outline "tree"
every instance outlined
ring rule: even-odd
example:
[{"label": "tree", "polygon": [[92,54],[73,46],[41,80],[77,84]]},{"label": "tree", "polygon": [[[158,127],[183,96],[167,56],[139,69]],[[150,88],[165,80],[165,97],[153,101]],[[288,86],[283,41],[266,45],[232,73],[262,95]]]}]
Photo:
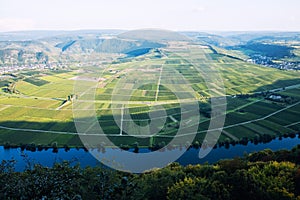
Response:
[{"label": "tree", "polygon": [[201,199],[206,200],[204,199],[209,199],[202,194],[204,186],[207,184],[207,180],[203,178],[194,178],[186,177],[178,182],[177,182],[170,187],[168,188],[167,195],[167,199],[170,200],[176,199],[181,200],[189,199],[193,200],[197,200]]},{"label": "tree", "polygon": [[19,63],[23,63],[24,62],[23,58],[24,52],[25,51],[21,50],[18,52],[18,58],[17,59]]}]

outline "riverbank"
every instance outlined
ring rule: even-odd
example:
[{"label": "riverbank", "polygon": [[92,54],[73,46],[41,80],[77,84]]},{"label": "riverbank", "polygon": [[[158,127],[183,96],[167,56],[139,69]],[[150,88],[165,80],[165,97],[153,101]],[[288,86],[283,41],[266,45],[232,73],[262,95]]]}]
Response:
[{"label": "riverbank", "polygon": [[[51,167],[55,162],[70,161],[74,165],[79,163],[81,167],[92,166],[96,166],[101,164],[98,159],[112,159],[119,152],[124,150],[117,148],[88,149],[100,157],[97,159],[90,154],[86,148],[71,148],[67,150],[63,148],[57,148],[57,152],[50,148],[39,151],[33,151],[20,148],[13,148],[7,149],[0,145],[0,158],[3,160],[8,160],[13,159],[17,161],[16,166],[15,165],[17,171],[23,171],[29,164],[33,165],[37,163],[43,166]],[[239,144],[231,145],[228,149],[226,146],[222,146],[211,150],[211,151],[205,158],[201,159],[199,157],[199,149],[195,148],[188,148],[184,147],[171,150],[163,149],[160,151],[171,151],[175,153],[181,152],[184,154],[176,161],[184,166],[190,164],[202,164],[206,162],[213,163],[223,159],[229,159],[237,157],[243,157],[245,153],[251,153],[266,149],[276,150],[285,149],[289,150],[300,143],[300,137],[294,137],[292,138],[288,137],[286,138],[277,138],[268,143],[260,143],[258,144],[249,142],[247,145],[243,144]],[[147,153],[151,151],[147,148],[139,148],[139,153]],[[128,150],[134,153],[134,147]]]},{"label": "riverbank", "polygon": [[[188,143],[170,147],[171,146],[163,147],[167,145],[163,142],[158,144],[154,144],[150,146],[139,145],[138,141],[132,144],[124,145],[120,144],[119,148],[127,151],[131,149],[136,153],[138,153],[140,149],[148,149],[151,151],[156,151],[161,149],[164,150],[166,149],[171,150],[178,148],[183,149],[181,148],[191,149],[189,148],[199,149],[203,145],[204,148],[208,147],[209,148],[213,148],[215,149],[224,147],[227,149],[236,145],[248,145],[249,143],[258,144],[265,144],[270,142],[276,139],[281,140],[284,138],[293,138],[297,137],[300,138],[300,132],[296,133],[292,133],[280,135],[279,137],[271,136],[267,134],[263,134],[258,137],[250,138],[244,137],[238,141],[228,140],[219,142],[213,146],[203,143],[205,144],[195,141],[191,144]],[[37,144],[33,143],[29,144],[12,144],[8,142],[0,144],[5,149],[14,149],[19,148],[23,151],[25,150],[33,152],[47,150],[51,149],[53,153],[57,153],[61,149],[65,150],[67,153],[70,149],[74,148],[78,150],[82,149],[87,152],[90,148],[88,146],[80,145],[75,146],[73,145],[70,146],[66,144],[62,145],[56,142],[47,145],[43,144]],[[105,144],[99,144],[96,148],[100,151],[105,151],[106,148],[116,148],[114,147],[108,146]],[[95,147],[91,147],[91,149],[95,149]]]}]

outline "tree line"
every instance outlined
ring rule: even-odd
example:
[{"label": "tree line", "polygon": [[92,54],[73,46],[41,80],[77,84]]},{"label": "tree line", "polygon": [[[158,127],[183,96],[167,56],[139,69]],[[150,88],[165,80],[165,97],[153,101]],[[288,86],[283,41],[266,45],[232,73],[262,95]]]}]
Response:
[{"label": "tree line", "polygon": [[221,160],[214,164],[193,165],[183,166],[173,163],[162,169],[157,169],[139,174],[135,174],[116,171],[103,166],[80,168],[79,165],[72,166],[67,162],[57,163],[51,168],[36,165],[28,168],[22,172],[17,172],[14,170],[15,160],[2,161],[0,165],[0,199],[116,199],[207,199],[265,199],[267,200],[300,199],[300,144],[290,151],[286,150],[282,150],[274,152],[269,149],[247,155],[242,158],[237,158],[226,160]]}]

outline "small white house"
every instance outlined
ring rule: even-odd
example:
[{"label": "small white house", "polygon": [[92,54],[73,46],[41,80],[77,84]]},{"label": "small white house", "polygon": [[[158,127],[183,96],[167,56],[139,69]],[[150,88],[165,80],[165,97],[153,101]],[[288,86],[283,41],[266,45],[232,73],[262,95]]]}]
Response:
[{"label": "small white house", "polygon": [[282,98],[280,95],[270,95],[269,98],[273,100],[278,100]]}]

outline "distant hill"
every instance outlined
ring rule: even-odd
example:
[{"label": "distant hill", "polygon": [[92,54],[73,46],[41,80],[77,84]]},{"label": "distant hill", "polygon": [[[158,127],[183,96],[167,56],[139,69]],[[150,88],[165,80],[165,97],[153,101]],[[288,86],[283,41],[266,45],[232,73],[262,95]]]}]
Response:
[{"label": "distant hill", "polygon": [[83,36],[92,35],[96,35],[111,34],[116,35],[121,33],[125,31],[123,30],[83,30],[67,31],[63,31],[57,30],[59,31],[47,30],[38,30],[34,31],[26,31],[6,32],[0,32],[0,41],[15,41],[36,40],[49,38],[58,37],[67,37],[65,36],[71,37],[83,35]]},{"label": "distant hill", "polygon": [[134,40],[141,40],[156,41],[154,42],[161,41],[186,41],[190,40],[188,37],[182,34],[172,31],[163,30],[157,29],[146,29],[142,30],[137,30],[125,32],[121,34],[118,35],[118,38]]},{"label": "distant hill", "polygon": [[[219,52],[226,52],[225,55],[240,55],[245,58],[242,54],[257,53],[264,55],[269,55],[271,49],[277,45],[272,43],[275,41],[283,43],[294,41],[300,41],[300,33],[292,32],[208,32],[210,33],[192,31],[186,32],[177,32],[155,29],[146,29],[142,30],[129,31],[119,30],[89,30],[67,31],[30,31],[10,32],[0,33],[0,65],[16,63],[36,63],[41,61],[37,55],[45,55],[45,62],[58,60],[61,55],[67,55],[96,52],[97,53],[121,53],[130,56],[137,56],[149,52],[150,49],[164,47],[168,41],[195,41],[200,44],[217,47]],[[275,56],[277,57],[292,56],[288,53],[293,49],[289,47],[276,46],[276,55],[279,53],[284,56]]]},{"label": "distant hill", "polygon": [[165,46],[162,42],[165,40],[177,40],[186,37],[170,31],[159,31],[155,30],[126,32],[119,30],[83,30],[81,31],[34,31],[16,32],[0,33],[0,64],[23,63],[21,62],[30,63],[35,63],[39,62],[35,55],[39,55],[44,54],[53,60],[57,59],[62,54],[75,54],[96,52],[99,53],[119,53],[128,54],[129,56],[138,55],[145,53],[154,48],[159,48]]}]

